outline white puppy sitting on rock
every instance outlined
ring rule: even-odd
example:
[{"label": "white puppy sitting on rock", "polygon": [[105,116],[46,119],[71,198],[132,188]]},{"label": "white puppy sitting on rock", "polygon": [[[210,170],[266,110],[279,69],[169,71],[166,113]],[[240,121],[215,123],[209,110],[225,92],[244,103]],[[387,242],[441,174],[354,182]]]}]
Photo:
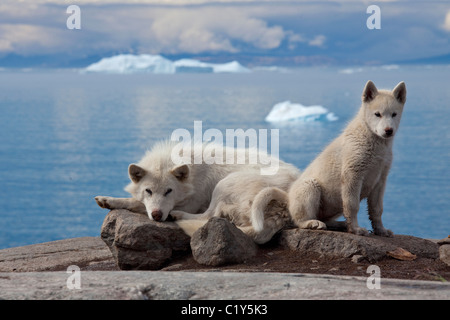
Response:
[{"label": "white puppy sitting on rock", "polygon": [[343,214],[346,220],[347,230],[352,233],[363,235],[367,235],[367,230],[358,226],[357,217],[361,200],[367,198],[369,215],[375,235],[392,236],[392,232],[383,226],[381,216],[383,212],[383,198],[388,174],[392,161],[392,152],[393,138],[397,132],[406,98],[406,88],[404,82],[400,82],[392,91],[384,90],[378,90],[372,81],[368,81],[363,91],[361,108],[355,118],[350,122],[341,135],[328,145],[322,153],[309,165],[289,190],[289,210],[296,225],[301,228],[310,229],[326,229],[326,223],[332,223],[334,219]]}]

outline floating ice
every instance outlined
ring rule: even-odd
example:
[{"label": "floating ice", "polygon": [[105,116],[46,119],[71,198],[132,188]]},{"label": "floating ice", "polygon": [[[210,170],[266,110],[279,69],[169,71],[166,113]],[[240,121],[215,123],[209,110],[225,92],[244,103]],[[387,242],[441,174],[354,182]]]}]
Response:
[{"label": "floating ice", "polygon": [[285,67],[273,66],[257,66],[251,69],[255,71],[270,72],[289,73],[293,73],[292,69],[290,69]]},{"label": "floating ice", "polygon": [[334,113],[330,112],[324,107],[319,105],[309,106],[303,106],[302,104],[292,103],[289,101],[286,101],[275,104],[270,112],[265,119],[268,122],[282,122],[287,121],[300,120],[306,122],[325,120],[328,121],[335,121],[339,119]]},{"label": "floating ice", "polygon": [[232,62],[221,64],[210,64],[214,70],[215,73],[246,73],[251,71],[247,68],[243,67],[240,63],[236,61],[232,61]]},{"label": "floating ice", "polygon": [[144,54],[140,55],[124,54],[102,59],[98,62],[90,65],[84,71],[91,72],[116,73],[146,73],[169,74],[189,72],[194,73],[237,73],[250,72],[250,70],[244,67],[237,61],[221,64],[207,63],[192,59],[184,59],[173,61],[167,59],[159,55],[150,55]]},{"label": "floating ice", "polygon": [[192,59],[182,59],[174,62],[173,63],[176,72],[181,73],[185,72],[194,73],[198,72],[201,73],[209,73],[214,72],[214,69],[207,63]]},{"label": "floating ice", "polygon": [[171,61],[159,55],[148,55],[144,54],[140,55],[123,54],[115,56],[101,59],[99,62],[89,65],[86,69],[86,71],[91,72],[118,73],[131,73],[146,72],[167,74],[168,73],[175,73],[175,67]]}]

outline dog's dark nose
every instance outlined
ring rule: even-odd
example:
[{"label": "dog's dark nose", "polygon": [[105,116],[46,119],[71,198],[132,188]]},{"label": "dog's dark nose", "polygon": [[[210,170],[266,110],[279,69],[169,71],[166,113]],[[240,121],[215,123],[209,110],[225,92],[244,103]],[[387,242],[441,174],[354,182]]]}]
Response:
[{"label": "dog's dark nose", "polygon": [[393,133],[393,129],[391,128],[385,128],[385,132],[386,136],[391,136]]},{"label": "dog's dark nose", "polygon": [[159,221],[161,220],[163,215],[161,211],[159,210],[153,210],[151,214],[154,221]]}]

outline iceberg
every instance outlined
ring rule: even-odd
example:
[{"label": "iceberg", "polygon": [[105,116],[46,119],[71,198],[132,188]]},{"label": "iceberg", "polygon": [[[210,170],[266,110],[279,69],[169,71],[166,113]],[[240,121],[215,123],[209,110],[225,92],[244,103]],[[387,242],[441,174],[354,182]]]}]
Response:
[{"label": "iceberg", "polygon": [[159,55],[152,55],[144,54],[138,55],[126,54],[122,54],[107,58],[104,58],[99,61],[88,66],[84,71],[88,72],[117,73],[123,74],[134,73],[153,73],[157,74],[192,73],[240,73],[251,72],[248,68],[243,67],[239,62],[235,61],[222,64],[207,63],[192,59],[181,59],[176,61],[172,61]]},{"label": "iceberg", "polygon": [[232,62],[221,64],[210,64],[214,70],[215,73],[247,73],[251,71],[247,68],[243,67],[240,63],[236,61],[232,61]]},{"label": "iceberg", "polygon": [[176,72],[202,72],[225,73],[242,73],[251,72],[248,68],[243,67],[238,61],[234,61],[227,63],[221,64],[207,63],[192,59],[181,59],[174,62],[173,63],[176,68]]},{"label": "iceberg", "polygon": [[102,59],[98,62],[90,65],[85,69],[88,72],[120,73],[130,73],[147,72],[163,74],[168,74],[175,73],[175,67],[171,61],[159,55],[150,55],[144,54],[140,55],[124,54]]},{"label": "iceberg", "polygon": [[255,71],[270,72],[288,73],[292,73],[293,71],[294,70],[285,67],[273,66],[257,66],[251,69]]},{"label": "iceberg", "polygon": [[184,72],[193,73],[210,73],[214,72],[214,68],[207,63],[192,59],[182,59],[174,62],[172,63],[175,67],[175,71],[178,73],[186,73]]},{"label": "iceberg", "polygon": [[275,104],[270,112],[266,117],[265,120],[272,123],[277,122],[283,122],[296,120],[297,121],[299,120],[305,122],[319,121],[323,120],[328,121],[335,121],[339,119],[334,113],[330,112],[324,107],[319,105],[307,106],[297,103],[292,103],[289,101],[286,101]]}]

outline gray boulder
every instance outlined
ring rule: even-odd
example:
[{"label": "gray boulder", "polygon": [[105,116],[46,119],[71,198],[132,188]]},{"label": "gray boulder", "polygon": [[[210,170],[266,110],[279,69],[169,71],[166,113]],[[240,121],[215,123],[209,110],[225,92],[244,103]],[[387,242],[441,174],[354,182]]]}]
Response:
[{"label": "gray boulder", "polygon": [[447,245],[441,245],[439,249],[440,257],[440,258],[443,262],[449,266],[450,266],[450,244],[445,244]]},{"label": "gray boulder", "polygon": [[65,271],[70,265],[75,265],[84,270],[99,268],[104,268],[113,264],[113,257],[104,242],[98,237],[81,237],[24,246],[4,249],[0,250],[0,272],[26,272],[49,271]]},{"label": "gray boulder", "polygon": [[119,268],[123,270],[156,270],[162,268],[169,260],[173,256],[177,254],[186,253],[190,251],[190,237],[183,232],[174,222],[160,222],[152,221],[145,215],[121,209],[110,211],[104,220],[101,231],[101,238],[108,246]]},{"label": "gray boulder", "polygon": [[448,237],[437,241],[437,243],[440,247],[439,246],[440,259],[449,266],[450,266],[450,234]]},{"label": "gray boulder", "polygon": [[257,251],[257,246],[252,239],[226,219],[223,218],[213,217],[202,227],[193,234],[191,241],[191,246],[193,257],[198,263],[211,266],[216,266],[235,263],[241,263],[256,255]]},{"label": "gray boulder", "polygon": [[353,258],[354,261],[359,261],[364,258],[370,262],[375,262],[387,256],[387,253],[395,250],[400,247],[419,257],[430,258],[435,259],[439,258],[439,246],[435,243],[431,241],[411,236],[403,235],[395,235],[389,238],[374,235],[364,236],[355,235],[350,233],[324,230],[291,229],[282,231],[280,239],[281,245],[302,254],[311,253],[317,253],[324,257],[335,258]]}]

